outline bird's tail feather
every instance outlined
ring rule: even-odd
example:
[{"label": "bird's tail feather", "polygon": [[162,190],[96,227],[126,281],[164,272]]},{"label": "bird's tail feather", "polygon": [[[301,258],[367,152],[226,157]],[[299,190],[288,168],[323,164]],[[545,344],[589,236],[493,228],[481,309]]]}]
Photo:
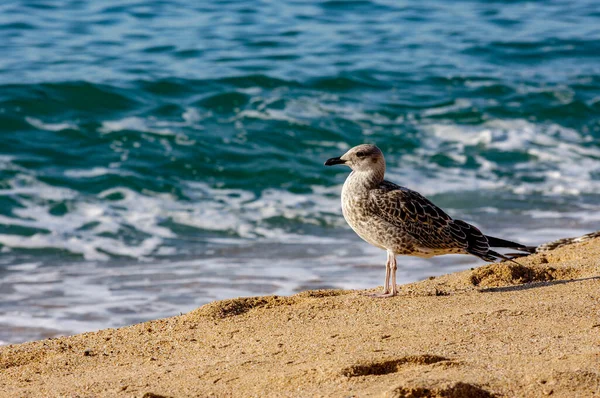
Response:
[{"label": "bird's tail feather", "polygon": [[523,257],[525,257],[531,254],[532,253],[504,253],[504,255],[512,259]]},{"label": "bird's tail feather", "polygon": [[534,253],[538,246],[528,246],[524,245],[514,242],[491,236],[486,236],[490,247],[498,247],[509,248],[522,251],[529,253]]},{"label": "bird's tail feather", "polygon": [[518,265],[522,265],[513,259],[516,257],[512,257],[509,253],[509,255],[505,255],[492,250],[490,250],[483,256],[478,256],[480,257],[484,260],[490,262],[494,262],[497,260],[509,261]]}]

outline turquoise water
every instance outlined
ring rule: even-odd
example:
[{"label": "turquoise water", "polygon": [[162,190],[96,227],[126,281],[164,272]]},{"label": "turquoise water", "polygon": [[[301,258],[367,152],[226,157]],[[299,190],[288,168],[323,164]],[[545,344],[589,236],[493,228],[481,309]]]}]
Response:
[{"label": "turquoise water", "polygon": [[[504,2],[384,1],[258,2],[216,1],[192,5],[183,1],[19,1],[0,7],[0,342],[14,342],[122,325],[187,311],[211,300],[244,295],[287,294],[315,287],[367,288],[383,284],[385,253],[364,243],[350,231],[341,217],[339,194],[347,169],[323,168],[323,161],[363,142],[377,143],[387,156],[388,179],[424,193],[452,215],[474,223],[490,234],[533,244],[600,229],[600,9],[595,1]],[[406,282],[479,264],[477,259],[464,256],[446,256],[430,260],[399,258],[399,280]]]}]

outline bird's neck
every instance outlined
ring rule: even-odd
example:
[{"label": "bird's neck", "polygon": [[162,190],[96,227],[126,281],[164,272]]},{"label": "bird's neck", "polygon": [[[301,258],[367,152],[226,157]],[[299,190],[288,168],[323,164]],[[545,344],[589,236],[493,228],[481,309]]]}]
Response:
[{"label": "bird's neck", "polygon": [[385,170],[379,169],[372,169],[368,170],[353,170],[346,180],[343,188],[354,191],[370,190],[378,187],[384,178],[384,174]]}]

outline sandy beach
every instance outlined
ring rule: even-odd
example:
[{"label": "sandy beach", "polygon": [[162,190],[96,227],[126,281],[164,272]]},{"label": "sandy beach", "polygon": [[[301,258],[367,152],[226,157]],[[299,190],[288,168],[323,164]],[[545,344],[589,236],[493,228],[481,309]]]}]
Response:
[{"label": "sandy beach", "polygon": [[600,397],[600,238],[519,259],[522,266],[510,263],[494,264],[401,286],[399,296],[389,299],[376,299],[365,296],[366,291],[309,291],[288,297],[273,296],[244,298],[213,302],[184,315],[120,328],[8,346],[0,347],[0,392],[7,397],[174,397],[202,396],[445,397],[544,397]]}]

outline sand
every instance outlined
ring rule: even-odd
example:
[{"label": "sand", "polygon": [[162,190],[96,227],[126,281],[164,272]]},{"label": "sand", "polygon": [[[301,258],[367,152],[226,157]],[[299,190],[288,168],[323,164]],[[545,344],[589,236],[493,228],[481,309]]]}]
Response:
[{"label": "sand", "polygon": [[587,242],[520,259],[521,266],[509,263],[494,264],[401,286],[399,297],[384,299],[367,298],[364,291],[310,291],[287,297],[254,297],[213,302],[187,314],[126,327],[9,346],[0,347],[0,397],[186,397],[190,396],[395,397],[541,397],[600,397],[600,238]]}]

